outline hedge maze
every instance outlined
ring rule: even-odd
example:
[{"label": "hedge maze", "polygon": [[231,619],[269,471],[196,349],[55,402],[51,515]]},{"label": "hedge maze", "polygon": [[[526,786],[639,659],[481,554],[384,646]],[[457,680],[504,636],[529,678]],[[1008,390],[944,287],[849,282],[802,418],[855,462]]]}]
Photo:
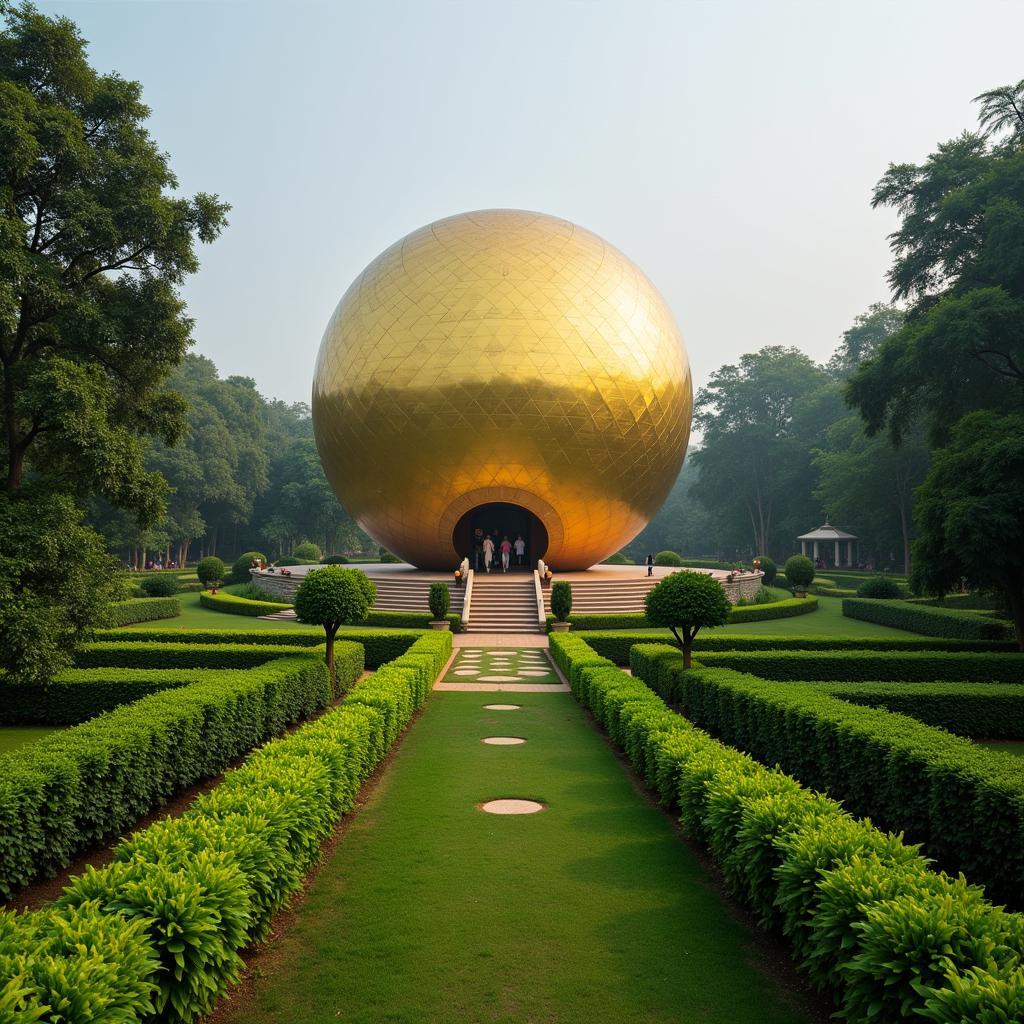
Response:
[{"label": "hedge maze", "polygon": [[572,634],[551,637],[552,652],[576,695],[667,805],[676,809],[688,834],[708,847],[731,893],[751,907],[763,925],[784,935],[813,984],[833,995],[841,1017],[850,1021],[1007,1021],[1024,1019],[1024,915],[1024,804],[1024,758],[983,748],[970,739],[1024,739],[1024,663],[993,640],[970,638],[852,641],[823,638],[714,637],[695,650],[694,668],[684,671],[680,650],[642,635]]}]

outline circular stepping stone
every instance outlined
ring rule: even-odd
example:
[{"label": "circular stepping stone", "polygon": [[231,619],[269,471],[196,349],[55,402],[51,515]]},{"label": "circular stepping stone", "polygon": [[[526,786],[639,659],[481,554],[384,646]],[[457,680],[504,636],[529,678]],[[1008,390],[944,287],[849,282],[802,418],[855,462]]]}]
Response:
[{"label": "circular stepping stone", "polygon": [[489,745],[518,745],[523,744],[527,741],[524,738],[504,736],[492,736],[481,739],[481,742]]},{"label": "circular stepping stone", "polygon": [[492,650],[487,652],[490,656],[508,657],[509,655],[508,649],[500,649],[498,650]]},{"label": "circular stepping stone", "polygon": [[506,815],[532,814],[545,810],[545,805],[536,801],[520,799],[496,799],[479,805],[481,810],[491,814]]},{"label": "circular stepping stone", "polygon": [[484,706],[485,709],[492,710],[506,711],[509,710],[517,710],[521,708],[521,705],[511,704],[489,704]]},{"label": "circular stepping stone", "polygon": [[541,669],[521,669],[519,674],[522,676],[536,677],[543,676],[549,676],[553,674],[549,670]]},{"label": "circular stepping stone", "polygon": [[519,680],[519,676],[499,675],[487,675],[479,677],[480,681],[487,682],[515,682]]},{"label": "circular stepping stone", "polygon": [[458,675],[464,676],[473,675],[479,675],[479,669],[469,669],[463,668],[461,669],[455,669],[453,674]]}]

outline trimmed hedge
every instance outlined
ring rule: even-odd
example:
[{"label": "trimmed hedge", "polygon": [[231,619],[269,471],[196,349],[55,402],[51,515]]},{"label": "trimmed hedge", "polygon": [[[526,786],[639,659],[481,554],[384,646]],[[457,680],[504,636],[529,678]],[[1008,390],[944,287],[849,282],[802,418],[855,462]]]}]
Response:
[{"label": "trimmed hedge", "polygon": [[114,628],[145,621],[173,618],[181,615],[180,600],[176,597],[141,597],[124,601],[112,603],[109,607],[107,618],[108,626]]},{"label": "trimmed hedge", "polygon": [[[186,645],[210,645],[298,647],[324,646],[325,636],[322,629],[297,627],[293,629],[263,630],[202,629],[109,631],[97,633],[97,643],[88,646],[90,652],[83,656],[97,659],[94,664],[110,664],[96,648],[114,643],[121,645],[132,639],[134,657],[141,657],[144,653],[136,649],[137,644]],[[338,632],[338,639],[359,643],[364,647],[366,667],[374,668],[394,659],[407,651],[424,633],[416,631],[383,630],[355,628]],[[144,666],[167,667],[165,663],[159,661],[159,655],[154,655]]]},{"label": "trimmed hedge", "polygon": [[687,717],[734,746],[744,749],[764,764],[779,766],[813,788],[829,792],[857,814],[868,815],[886,828],[903,830],[943,866],[960,871],[989,887],[998,900],[1024,905],[1024,759],[989,750],[908,717],[872,707],[861,707],[806,686],[782,686],[728,669],[696,668],[683,672],[680,653],[672,648],[636,648],[633,652],[633,673],[670,701],[681,705]]},{"label": "trimmed hedge", "polygon": [[[780,601],[756,605],[733,606],[730,612],[729,623],[778,619],[811,612],[817,609],[817,599],[812,596],[802,599],[789,598]],[[597,631],[634,630],[652,628],[644,613],[611,613],[607,614],[577,613],[568,617],[574,631]],[[546,619],[549,633],[554,620],[553,614],[547,614]]]},{"label": "trimmed hedge", "polygon": [[[360,625],[375,627],[392,628],[430,629],[430,623],[434,617],[430,612],[423,613],[399,611],[371,610]],[[462,619],[459,613],[450,612],[443,617],[450,623],[450,632],[462,632]]]},{"label": "trimmed hedge", "polygon": [[[817,987],[832,993],[840,1009],[837,1015],[854,1024],[927,1019],[949,1023],[1024,1020],[1024,919],[986,901],[981,889],[931,871],[915,847],[845,813],[839,804],[714,739],[671,711],[643,682],[609,666],[581,667],[572,690],[667,803],[679,807],[684,828],[707,847],[722,869],[728,891],[751,907],[763,926],[780,929],[792,943],[796,957]],[[590,660],[582,639],[563,634],[551,638],[553,656],[572,673],[580,662]]]},{"label": "trimmed hedge", "polygon": [[[218,998],[239,978],[240,950],[265,938],[273,915],[301,885],[339,819],[352,808],[359,788],[427,697],[431,683],[451,653],[451,634],[439,633],[419,638],[412,650],[362,683],[338,709],[255,752],[209,793],[196,799],[182,817],[162,819],[118,846],[113,864],[75,877],[55,905],[30,914],[0,913],[0,964],[14,957],[13,983],[0,994],[23,999],[26,1023],[70,988],[80,1001],[92,996],[120,1021],[152,1018],[182,1024],[212,1010]],[[52,932],[65,938],[61,943],[44,941]],[[90,934],[88,944],[70,937]]]},{"label": "trimmed hedge", "polygon": [[292,608],[291,604],[266,601],[260,601],[240,597],[221,591],[215,594],[206,590],[200,593],[200,605],[211,610],[225,613],[255,617],[271,614]]},{"label": "trimmed hedge", "polygon": [[[713,651],[767,651],[790,650],[823,651],[1017,651],[1017,645],[1013,642],[964,640],[918,637],[855,637],[798,636],[738,634],[702,632],[694,641],[694,652]],[[587,633],[586,640],[598,653],[620,665],[629,665],[629,650],[636,644],[664,643],[675,645],[667,630],[663,636],[646,633],[629,633],[613,631]]]},{"label": "trimmed hedge", "polygon": [[99,714],[136,701],[151,694],[209,680],[209,669],[104,669],[73,669],[60,673],[56,679],[45,685],[20,684],[0,682],[0,725],[77,725]]},{"label": "trimmed hedge", "polygon": [[1018,653],[986,652],[870,651],[714,651],[701,650],[699,654],[700,662],[708,667],[728,668],[772,680],[795,681],[899,681],[905,682],[958,681],[1024,683],[1024,658]]},{"label": "trimmed hedge", "polygon": [[909,603],[905,601],[893,601],[847,598],[843,600],[842,612],[844,616],[880,624],[926,635],[972,639],[1008,640],[1013,638],[1012,627],[1005,623],[974,615],[961,613],[953,609]]},{"label": "trimmed hedge", "polygon": [[[125,828],[178,791],[216,774],[244,753],[330,702],[330,686],[325,663],[312,653],[296,653],[243,672],[206,673],[203,680],[170,692],[158,693],[0,757],[0,894],[7,898],[38,875],[56,873],[78,852]],[[344,643],[338,655],[338,675],[351,685],[362,673],[362,650],[358,644]]]},{"label": "trimmed hedge", "polygon": [[205,644],[136,642],[123,640],[116,642],[91,643],[82,645],[74,653],[75,668],[148,668],[161,669],[182,668],[237,669],[252,668],[291,652],[279,645],[261,644]]}]

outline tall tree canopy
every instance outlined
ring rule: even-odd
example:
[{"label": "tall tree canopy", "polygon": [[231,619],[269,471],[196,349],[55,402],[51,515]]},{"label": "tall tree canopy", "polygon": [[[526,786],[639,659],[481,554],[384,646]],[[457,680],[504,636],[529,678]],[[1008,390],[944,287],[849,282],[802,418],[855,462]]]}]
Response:
[{"label": "tall tree canopy", "polygon": [[1020,114],[1024,86],[1020,84],[982,94],[982,132],[964,134],[945,143],[922,164],[892,164],[875,189],[873,204],[896,208],[902,220],[891,240],[895,261],[888,277],[897,298],[911,301],[906,322],[847,383],[846,394],[872,434],[886,428],[898,443],[916,420],[927,416],[933,441],[940,444],[957,418],[974,409],[1021,410],[1024,406],[1024,126]]},{"label": "tall tree canopy", "polygon": [[183,402],[162,385],[189,345],[191,326],[177,288],[198,267],[194,243],[212,241],[224,225],[227,207],[213,195],[179,196],[167,158],[147,132],[140,85],[113,74],[101,75],[88,64],[84,40],[70,20],[46,18],[28,5],[2,7],[5,25],[0,34],[0,377],[3,424],[0,445],[7,494],[20,489],[28,471],[58,488],[80,494],[98,491],[116,505],[130,508],[145,522],[160,516],[164,491],[160,476],[144,468],[145,436],[156,436],[172,443],[184,430]]}]

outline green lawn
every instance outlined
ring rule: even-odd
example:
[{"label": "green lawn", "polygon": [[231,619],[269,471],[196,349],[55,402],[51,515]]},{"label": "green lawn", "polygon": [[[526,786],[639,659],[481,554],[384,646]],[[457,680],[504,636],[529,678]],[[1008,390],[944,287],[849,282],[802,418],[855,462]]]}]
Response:
[{"label": "green lawn", "polygon": [[[747,930],[732,918],[698,862],[661,813],[638,795],[621,766],[568,693],[500,695],[523,709],[501,712],[483,709],[497,694],[437,692],[319,875],[290,926],[254,970],[249,994],[224,1018],[238,1024],[425,1022],[548,1022],[574,1024],[691,1021],[706,1024],[781,1024],[808,1020],[788,1003],[778,985],[754,966]],[[542,814],[499,818],[476,811],[478,802],[511,796],[539,799],[550,805]],[[486,746],[479,741],[487,735],[518,735],[529,739],[523,746]]]},{"label": "green lawn", "polygon": [[0,753],[12,751],[32,743],[41,738],[61,728],[56,726],[0,726]]},{"label": "green lawn", "polygon": [[1024,756],[1024,741],[1018,740],[1014,740],[980,742],[976,744],[991,750],[1004,752],[1020,756]]}]

